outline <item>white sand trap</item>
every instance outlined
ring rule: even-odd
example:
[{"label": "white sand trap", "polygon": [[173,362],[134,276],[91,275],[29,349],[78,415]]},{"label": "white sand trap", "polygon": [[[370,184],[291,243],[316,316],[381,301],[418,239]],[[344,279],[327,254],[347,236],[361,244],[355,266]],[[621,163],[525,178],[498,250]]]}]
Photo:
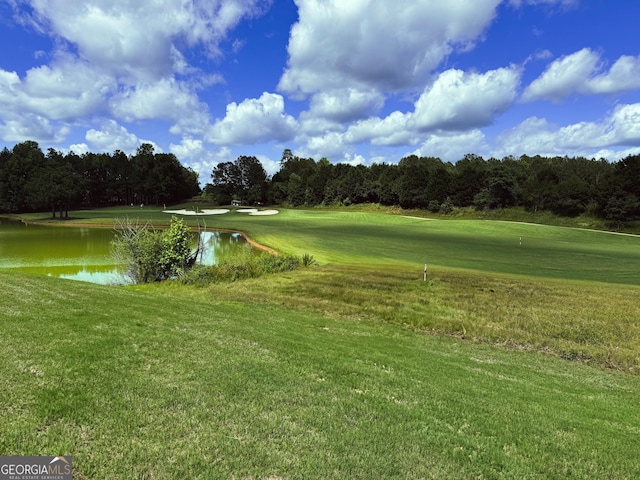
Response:
[{"label": "white sand trap", "polygon": [[[231,210],[227,209],[204,209],[198,212],[191,210],[182,209],[178,210],[163,210],[163,213],[181,215],[189,215],[193,216],[198,215],[219,215],[228,213]],[[280,212],[277,210],[266,210],[260,211],[255,208],[245,208],[236,210],[237,212],[242,213],[246,213],[250,215],[274,215]]]},{"label": "white sand trap", "polygon": [[236,210],[239,213],[246,213],[253,216],[266,215],[274,215],[279,213],[279,211],[277,210],[263,210],[261,211],[256,208],[245,208]]},{"label": "white sand trap", "polygon": [[214,215],[225,214],[230,211],[227,209],[203,209],[202,211],[196,212],[192,210],[180,209],[182,210],[163,210],[163,213],[171,214],[186,215]]},{"label": "white sand trap", "polygon": [[279,213],[279,211],[277,210],[265,210],[261,211],[258,211],[250,212],[249,215],[257,216],[266,215],[274,215]]},{"label": "white sand trap", "polygon": [[179,210],[163,210],[163,213],[172,214],[186,215],[195,214],[195,212],[191,211],[187,211],[186,209],[183,209]]},{"label": "white sand trap", "polygon": [[208,215],[216,215],[225,214],[229,212],[231,210],[227,209],[203,209],[201,214]]}]

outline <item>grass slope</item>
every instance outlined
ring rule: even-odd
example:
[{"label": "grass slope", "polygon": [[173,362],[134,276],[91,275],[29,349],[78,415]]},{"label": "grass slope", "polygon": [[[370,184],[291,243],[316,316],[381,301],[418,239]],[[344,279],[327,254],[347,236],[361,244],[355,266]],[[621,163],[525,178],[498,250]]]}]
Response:
[{"label": "grass slope", "polygon": [[72,454],[76,478],[565,478],[637,478],[640,474],[637,458],[640,377],[611,371],[602,371],[540,355],[497,349],[449,338],[418,335],[405,328],[374,321],[363,321],[331,311],[323,314],[283,305],[217,299],[198,289],[179,297],[173,286],[144,289],[111,288],[56,279],[0,274],[0,376],[3,394],[0,412],[0,451],[3,455]]}]

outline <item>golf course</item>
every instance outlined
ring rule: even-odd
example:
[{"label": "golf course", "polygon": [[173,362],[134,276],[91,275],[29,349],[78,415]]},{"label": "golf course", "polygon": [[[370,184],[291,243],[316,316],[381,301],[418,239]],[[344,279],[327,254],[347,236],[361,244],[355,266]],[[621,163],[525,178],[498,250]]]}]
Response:
[{"label": "golf course", "polygon": [[[0,389],[0,455],[72,455],[74,479],[352,479],[356,478],[445,479],[627,479],[640,478],[640,302],[640,237],[586,229],[494,220],[476,220],[362,209],[270,209],[262,216],[227,208],[223,214],[180,216],[191,227],[243,232],[252,242],[281,254],[312,255],[317,264],[289,272],[197,287],[173,281],[141,285],[109,286],[0,270]],[[70,220],[49,220],[49,213],[19,215],[24,222],[112,229],[116,218],[129,217],[164,227],[172,218],[160,208],[130,206],[69,212]],[[172,213],[199,210],[188,204],[169,206]]]}]

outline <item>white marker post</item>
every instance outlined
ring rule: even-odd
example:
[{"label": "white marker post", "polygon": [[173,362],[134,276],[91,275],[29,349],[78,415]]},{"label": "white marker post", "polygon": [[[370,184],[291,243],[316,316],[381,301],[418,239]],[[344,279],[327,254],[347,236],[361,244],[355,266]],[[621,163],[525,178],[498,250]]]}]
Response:
[{"label": "white marker post", "polygon": [[426,283],[427,279],[427,268],[428,268],[427,264],[424,264],[424,280]]}]

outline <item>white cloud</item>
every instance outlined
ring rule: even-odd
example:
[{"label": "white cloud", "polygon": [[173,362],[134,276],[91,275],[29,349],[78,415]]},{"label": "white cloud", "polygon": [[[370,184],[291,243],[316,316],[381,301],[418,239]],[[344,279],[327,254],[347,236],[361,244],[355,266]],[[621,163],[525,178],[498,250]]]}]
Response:
[{"label": "white cloud", "polygon": [[274,160],[267,156],[263,155],[257,155],[258,160],[260,161],[267,174],[271,176],[278,172],[281,168],[280,159]]},{"label": "white cloud", "polygon": [[565,9],[573,8],[579,4],[580,0],[509,0],[509,3],[514,6],[519,8],[526,4],[527,5],[538,6],[536,5],[551,6],[558,6]]},{"label": "white cloud", "polygon": [[288,47],[289,57],[288,66],[279,83],[279,88],[286,93],[303,97],[321,91],[346,88],[385,91],[396,91],[414,88],[426,80],[432,71],[455,49],[467,49],[476,42],[496,15],[496,8],[501,0],[460,0],[444,2],[435,2],[431,0],[397,0],[392,3],[372,0],[296,0],[299,12],[299,21],[293,26]]},{"label": "white cloud", "polygon": [[348,164],[352,166],[364,165],[366,162],[365,158],[362,155],[356,154],[345,153],[343,157],[339,162],[340,163]]},{"label": "white cloud", "polygon": [[381,146],[399,146],[414,145],[424,140],[424,132],[441,132],[447,130],[459,131],[471,128],[477,128],[491,124],[495,116],[510,107],[515,101],[517,88],[519,84],[520,72],[514,67],[489,71],[483,74],[477,73],[466,73],[459,70],[447,70],[440,75],[431,86],[426,88],[415,104],[414,111],[405,113],[396,110],[384,118],[373,117],[353,123],[343,133],[337,128],[311,141],[308,146],[314,150],[319,150],[319,143],[329,148],[336,145],[368,143]]},{"label": "white cloud", "polygon": [[131,133],[124,127],[112,120],[106,120],[102,126],[101,130],[90,129],[86,133],[85,137],[87,141],[91,146],[99,151],[106,152],[112,152],[116,150],[120,150],[127,153],[133,153],[142,142],[137,136]]},{"label": "white cloud", "polygon": [[291,140],[295,134],[298,124],[293,117],[284,113],[284,100],[281,95],[264,92],[259,99],[246,99],[238,105],[234,102],[227,106],[225,118],[215,122],[206,136],[206,140],[212,143],[220,145],[251,144],[263,142],[278,141],[285,142]]},{"label": "white cloud", "polygon": [[50,121],[49,119],[39,115],[31,113],[20,113],[18,114],[5,112],[0,120],[0,138],[9,142],[21,142],[27,140],[33,140],[39,142],[58,143],[62,142],[70,132],[69,126],[63,123]]},{"label": "white cloud", "polygon": [[633,147],[640,146],[640,103],[617,106],[612,113],[600,122],[581,122],[560,127],[550,123],[545,118],[531,117],[510,130],[506,131],[498,138],[497,145],[503,155],[514,155],[518,156],[524,153],[546,155],[577,155],[592,156],[599,151],[612,151],[609,147]]},{"label": "white cloud", "polygon": [[514,103],[516,96],[516,90],[519,84],[520,74],[516,68],[512,67],[489,71],[483,74],[465,72],[454,69],[448,70],[439,75],[431,87],[426,89],[416,103],[415,110],[411,121],[417,130],[426,131],[437,129],[462,130],[469,128],[484,126],[491,124],[495,115],[503,112]]},{"label": "white cloud", "polygon": [[454,162],[464,157],[465,154],[472,153],[480,155],[485,154],[488,150],[484,134],[479,130],[475,129],[467,132],[441,132],[430,134],[426,141],[416,150],[412,153],[419,156],[424,156],[437,157],[445,161]]},{"label": "white cloud", "polygon": [[90,150],[89,146],[85,143],[81,143],[77,144],[71,144],[68,149],[64,150],[68,152],[73,151],[75,154],[80,155],[90,152]]},{"label": "white cloud", "polygon": [[[191,168],[198,173],[201,186],[211,182],[211,174],[216,165],[223,162],[234,162],[236,158],[229,147],[225,146],[218,149],[209,149],[202,140],[188,137],[184,137],[179,144],[171,144],[169,149],[182,163]],[[272,175],[281,169],[279,161],[275,161],[264,155],[257,155],[267,174]]]},{"label": "white cloud", "polygon": [[364,141],[369,141],[375,145],[381,145],[394,146],[416,144],[417,140],[415,131],[409,128],[408,121],[411,117],[411,113],[407,114],[397,111],[395,111],[383,119],[377,118],[372,118],[358,122],[351,126],[349,128],[346,136],[350,143],[360,143]]},{"label": "white cloud", "polygon": [[4,116],[3,112],[28,112],[54,120],[67,120],[97,112],[104,108],[106,96],[115,88],[115,83],[107,76],[93,69],[86,62],[78,61],[67,55],[61,55],[51,65],[32,68],[27,71],[24,79],[20,79],[16,72],[0,71],[0,119]]},{"label": "white cloud", "polygon": [[346,152],[350,153],[353,149],[345,139],[345,134],[342,132],[329,132],[324,135],[312,137],[307,143],[305,147],[301,148],[299,155],[306,157],[318,158],[325,157],[331,159],[342,158]]},{"label": "white cloud", "polygon": [[30,3],[36,13],[35,20],[43,31],[50,31],[76,46],[82,57],[93,63],[120,75],[132,77],[134,83],[141,81],[150,82],[184,69],[184,59],[176,46],[185,41],[192,46],[201,43],[212,55],[219,54],[218,42],[243,18],[258,15],[269,2],[264,0],[196,0],[188,2],[180,0],[157,0],[153,2],[143,2],[124,0],[88,0],[80,4],[66,0],[31,0]]},{"label": "white cloud", "polygon": [[198,96],[186,83],[177,81],[173,77],[160,79],[156,82],[148,84],[140,84],[122,91],[110,99],[110,107],[116,118],[129,122],[136,120],[159,119],[164,119],[176,122],[170,131],[175,134],[186,133],[202,133],[209,122],[208,106],[199,100]]},{"label": "white cloud", "polygon": [[602,73],[587,80],[586,85],[586,90],[590,93],[617,93],[640,89],[640,56],[636,57],[630,56],[621,56],[613,65],[608,72]]},{"label": "white cloud", "polygon": [[207,148],[202,140],[191,138],[183,138],[180,144],[171,144],[169,150],[184,164],[188,166],[198,173],[199,179],[201,186],[211,181],[211,174],[214,168],[218,163],[232,161],[234,160],[231,150],[227,147],[223,147],[215,151]]},{"label": "white cloud", "polygon": [[605,125],[605,132],[612,137],[610,145],[632,145],[636,146],[640,145],[640,103],[626,105],[620,105],[616,107],[611,117]]},{"label": "white cloud", "polygon": [[640,89],[640,57],[626,56],[620,57],[608,71],[602,71],[604,63],[600,54],[587,48],[585,48],[572,54],[560,58],[551,63],[544,73],[530,84],[523,93],[522,101],[531,101],[541,99],[548,99],[554,101],[559,101],[575,93],[588,94],[599,94],[618,93],[632,90]]},{"label": "white cloud", "polygon": [[578,90],[584,85],[586,80],[596,69],[600,60],[599,55],[587,48],[586,48],[567,56],[565,56],[551,63],[544,73],[530,84],[525,90],[522,96],[522,101],[531,101],[539,99],[549,99],[555,101],[561,100]]},{"label": "white cloud", "polygon": [[338,122],[348,122],[363,118],[377,113],[384,103],[384,98],[380,93],[371,90],[365,91],[352,88],[345,88],[336,90],[319,92],[312,96],[310,104],[310,111],[306,113],[311,117],[318,117],[332,120]]}]

